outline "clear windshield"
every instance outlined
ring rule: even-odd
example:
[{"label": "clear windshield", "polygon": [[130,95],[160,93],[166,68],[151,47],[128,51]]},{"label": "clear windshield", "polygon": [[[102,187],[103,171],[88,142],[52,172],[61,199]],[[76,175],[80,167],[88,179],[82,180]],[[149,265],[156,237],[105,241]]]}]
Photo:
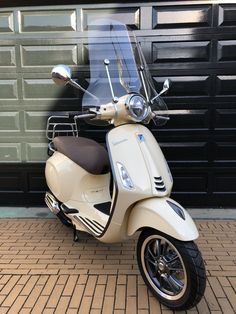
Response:
[{"label": "clear windshield", "polygon": [[[88,42],[87,46],[90,68],[90,78],[89,85],[87,89],[88,93],[84,93],[82,104],[84,110],[93,107],[99,107],[112,101],[112,94],[109,82],[108,73],[109,73],[115,97],[119,97],[131,93],[138,93],[143,95],[148,101],[157,95],[154,85],[143,55],[139,46],[134,36],[132,36],[132,44],[129,34],[125,25],[117,21],[109,19],[99,19],[90,23],[88,27]],[[107,72],[105,63],[109,63]],[[158,98],[153,105],[156,107]],[[167,108],[159,108],[163,110]]]}]

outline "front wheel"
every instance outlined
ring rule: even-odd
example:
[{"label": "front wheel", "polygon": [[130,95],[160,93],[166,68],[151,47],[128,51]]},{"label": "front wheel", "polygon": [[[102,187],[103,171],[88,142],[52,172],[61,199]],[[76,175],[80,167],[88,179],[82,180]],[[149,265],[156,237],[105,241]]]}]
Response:
[{"label": "front wheel", "polygon": [[148,287],[156,298],[163,304],[168,307],[175,310],[186,310],[196,305],[201,299],[205,291],[206,281],[205,268],[201,254],[197,246],[193,241],[183,242],[173,238],[165,234],[152,229],[145,229],[140,235],[137,246],[137,258],[140,271],[143,278]]}]

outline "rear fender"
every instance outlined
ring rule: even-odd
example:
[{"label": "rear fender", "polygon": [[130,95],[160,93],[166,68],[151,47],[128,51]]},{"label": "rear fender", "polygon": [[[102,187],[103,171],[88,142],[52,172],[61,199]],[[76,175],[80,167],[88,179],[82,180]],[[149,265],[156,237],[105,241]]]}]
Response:
[{"label": "rear fender", "polygon": [[[188,213],[183,207],[173,200],[169,198],[151,198],[142,201],[138,203],[132,208],[128,221],[128,231],[127,229],[128,236],[132,236],[135,232],[141,229],[146,227],[155,229],[171,236],[179,240],[184,241],[191,241],[197,239],[199,235],[198,231],[191,217]],[[180,215],[176,213],[179,211]],[[182,216],[183,218],[179,217]]]}]

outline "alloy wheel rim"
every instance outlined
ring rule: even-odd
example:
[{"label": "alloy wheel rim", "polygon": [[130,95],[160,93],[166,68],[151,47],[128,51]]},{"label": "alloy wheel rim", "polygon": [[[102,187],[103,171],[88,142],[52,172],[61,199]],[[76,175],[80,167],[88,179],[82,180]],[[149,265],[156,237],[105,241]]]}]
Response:
[{"label": "alloy wheel rim", "polygon": [[143,269],[147,279],[155,291],[162,297],[166,299],[174,301],[180,299],[184,294],[186,290],[187,286],[187,275],[185,267],[183,260],[178,251],[172,243],[165,238],[161,236],[157,235],[151,235],[145,239],[142,245],[141,252],[141,260]]}]

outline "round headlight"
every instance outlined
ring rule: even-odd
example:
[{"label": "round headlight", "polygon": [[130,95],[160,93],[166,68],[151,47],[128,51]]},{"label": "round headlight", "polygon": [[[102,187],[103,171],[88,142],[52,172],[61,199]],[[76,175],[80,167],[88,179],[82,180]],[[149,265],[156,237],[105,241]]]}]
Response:
[{"label": "round headlight", "polygon": [[146,118],[149,113],[149,109],[148,105],[146,101],[142,96],[138,95],[132,95],[128,97],[126,101],[126,107],[130,116],[131,116],[134,121],[139,122],[140,122]]}]

